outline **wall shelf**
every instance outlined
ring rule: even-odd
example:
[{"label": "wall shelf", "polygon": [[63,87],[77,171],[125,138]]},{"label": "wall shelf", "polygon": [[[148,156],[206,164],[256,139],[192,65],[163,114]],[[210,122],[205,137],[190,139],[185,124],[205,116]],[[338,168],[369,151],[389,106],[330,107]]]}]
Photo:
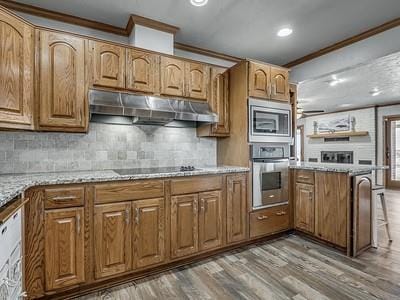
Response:
[{"label": "wall shelf", "polygon": [[344,132],[339,132],[329,133],[331,132],[315,134],[307,135],[307,137],[316,139],[317,138],[334,138],[349,137],[362,136],[366,136],[370,133],[367,131],[342,131]]}]

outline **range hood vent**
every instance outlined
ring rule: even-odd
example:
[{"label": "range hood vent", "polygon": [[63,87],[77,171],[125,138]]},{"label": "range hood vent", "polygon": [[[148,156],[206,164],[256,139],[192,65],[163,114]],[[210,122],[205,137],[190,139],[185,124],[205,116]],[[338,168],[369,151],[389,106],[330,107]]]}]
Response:
[{"label": "range hood vent", "polygon": [[91,120],[101,121],[106,119],[105,116],[109,116],[113,123],[134,124],[165,125],[173,121],[199,122],[206,123],[214,123],[218,122],[218,115],[212,112],[207,102],[204,103],[178,99],[169,99],[157,97],[97,90],[93,89],[89,91],[89,99]]}]

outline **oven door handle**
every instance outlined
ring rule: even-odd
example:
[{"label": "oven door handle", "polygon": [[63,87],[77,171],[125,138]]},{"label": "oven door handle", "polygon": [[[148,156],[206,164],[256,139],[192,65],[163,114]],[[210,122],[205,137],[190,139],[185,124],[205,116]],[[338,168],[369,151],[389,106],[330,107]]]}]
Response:
[{"label": "oven door handle", "polygon": [[260,158],[253,158],[253,162],[259,163],[268,162],[274,163],[277,162],[289,162],[289,158],[277,159]]}]

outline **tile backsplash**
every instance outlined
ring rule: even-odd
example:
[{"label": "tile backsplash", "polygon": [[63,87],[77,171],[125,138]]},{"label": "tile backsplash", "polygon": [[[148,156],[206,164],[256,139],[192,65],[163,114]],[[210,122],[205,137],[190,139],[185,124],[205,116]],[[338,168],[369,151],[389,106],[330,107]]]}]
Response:
[{"label": "tile backsplash", "polygon": [[91,123],[88,134],[20,132],[0,132],[0,174],[13,173],[23,173],[61,171],[96,170],[123,168],[157,167],[186,165],[209,166],[216,164],[216,138],[196,138],[196,128],[172,128],[156,126],[131,126]]}]

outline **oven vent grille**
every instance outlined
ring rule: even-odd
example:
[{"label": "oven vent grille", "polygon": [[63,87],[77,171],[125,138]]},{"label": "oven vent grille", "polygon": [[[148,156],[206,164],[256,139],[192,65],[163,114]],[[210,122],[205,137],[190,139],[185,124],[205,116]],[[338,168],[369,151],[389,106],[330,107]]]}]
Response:
[{"label": "oven vent grille", "polygon": [[335,138],[324,138],[324,142],[348,142],[350,141],[350,137],[339,137]]}]

